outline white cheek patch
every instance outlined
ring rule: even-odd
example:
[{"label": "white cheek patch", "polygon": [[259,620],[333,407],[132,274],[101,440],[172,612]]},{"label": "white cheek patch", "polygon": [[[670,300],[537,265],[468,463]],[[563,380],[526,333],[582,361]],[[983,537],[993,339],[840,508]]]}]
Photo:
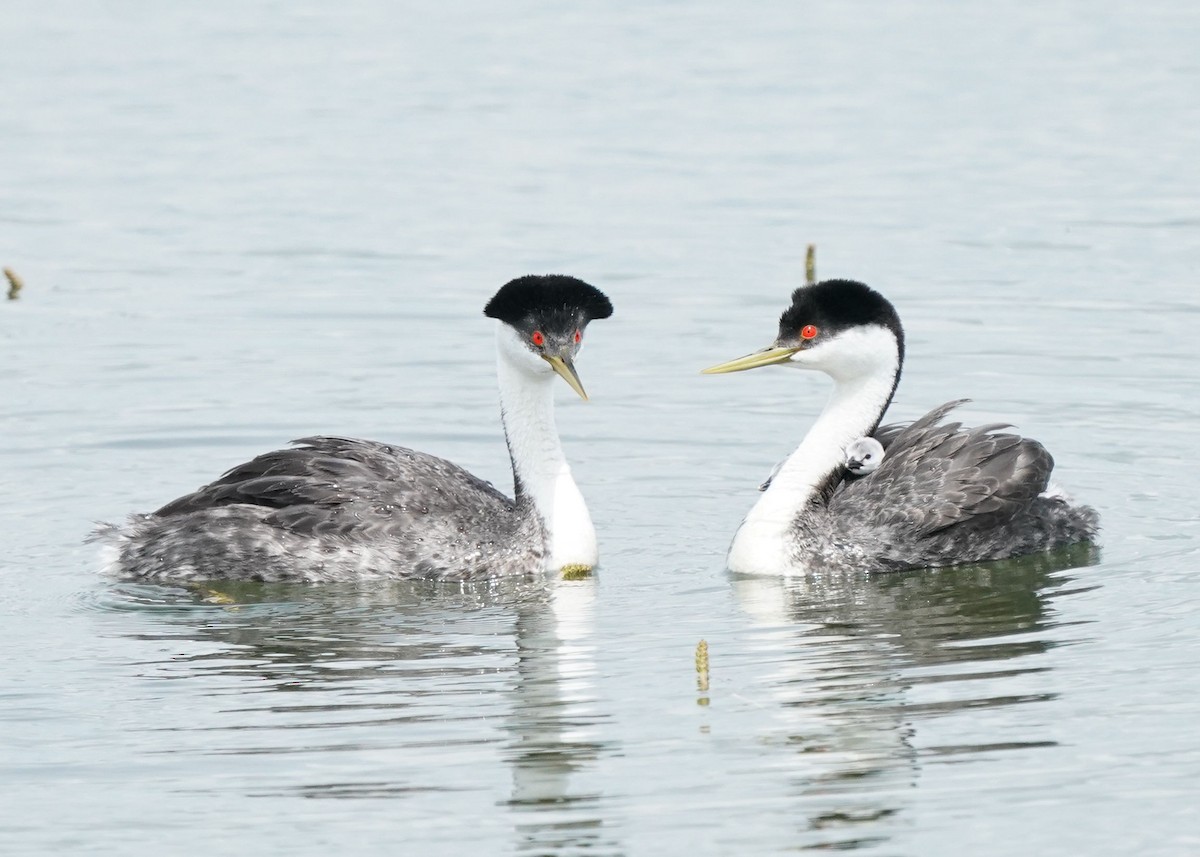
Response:
[{"label": "white cheek patch", "polygon": [[801,349],[789,358],[791,365],[801,368],[823,371],[838,380],[851,378],[882,371],[889,366],[897,366],[899,362],[898,346],[893,331],[879,325],[867,325],[846,330],[836,334],[824,341]]},{"label": "white cheek patch", "polygon": [[549,363],[537,354],[533,348],[517,330],[502,322],[498,322],[497,341],[498,349],[511,365],[533,375],[549,375],[554,372]]}]

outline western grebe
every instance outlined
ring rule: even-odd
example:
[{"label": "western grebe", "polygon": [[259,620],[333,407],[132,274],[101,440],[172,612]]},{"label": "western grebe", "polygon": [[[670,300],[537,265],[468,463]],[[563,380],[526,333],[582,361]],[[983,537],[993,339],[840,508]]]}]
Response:
[{"label": "western grebe", "polygon": [[149,514],[132,516],[125,525],[102,525],[92,537],[107,545],[109,569],[124,576],[159,581],[214,579],[318,582],[389,578],[467,578],[591,569],[599,557],[590,515],[565,458],[555,424],[552,383],[556,373],[584,399],[588,399],[573,364],[589,321],[610,317],[613,305],[601,291],[571,276],[525,276],[507,283],[490,299],[483,312],[497,321],[497,364],[502,421],[514,472],[514,500],[446,459],[379,442],[333,437],[310,437],[237,466],[217,480]]},{"label": "western grebe", "polygon": [[[823,371],[835,381],[832,396],[800,445],[780,466],[735,535],[727,560],[731,571],[754,574],[793,574],[824,570],[885,571],[1003,559],[1093,539],[1099,520],[1093,508],[1072,505],[1058,490],[1048,489],[1053,460],[1039,442],[998,431],[1008,426],[997,423],[968,429],[942,420],[950,410],[967,400],[949,401],[907,426],[878,427],[899,382],[904,354],[904,333],[895,309],[884,297],[860,282],[829,280],[796,289],[780,320],[778,338],[767,349],[703,370],[712,375],[776,364]],[[886,452],[876,471],[858,479],[845,479],[848,446],[873,435]]]}]

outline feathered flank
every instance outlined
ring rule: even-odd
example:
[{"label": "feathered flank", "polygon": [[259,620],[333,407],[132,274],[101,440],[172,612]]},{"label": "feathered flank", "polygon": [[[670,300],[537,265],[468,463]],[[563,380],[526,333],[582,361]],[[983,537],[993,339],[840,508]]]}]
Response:
[{"label": "feathered flank", "polygon": [[[959,422],[942,422],[948,412],[966,400],[946,402],[907,427],[892,439],[877,471],[857,481],[846,482],[830,502],[830,514],[849,528],[857,523],[889,531],[920,553],[921,564],[936,565],[958,560],[964,550],[978,550],[984,555],[967,559],[1002,558],[1086,540],[1095,535],[1096,521],[1094,510],[1081,506],[1076,516],[1060,516],[1054,513],[1063,500],[1045,496],[1054,459],[1039,442],[999,430],[1009,427],[999,423],[965,429]],[[1056,517],[1051,545],[1041,545],[1041,531],[1024,532],[1031,516]]]},{"label": "feathered flank", "polygon": [[[876,471],[861,478],[845,480],[835,487],[825,506],[810,507],[799,514],[794,528],[796,557],[822,556],[821,566],[869,571],[887,571],[1004,559],[1093,540],[1098,532],[1098,516],[1093,508],[1070,504],[1065,497],[1048,490],[1054,459],[1038,441],[1001,431],[1009,426],[997,423],[968,428],[943,418],[966,400],[947,402],[907,426],[888,425],[876,432],[887,451]],[[843,546],[856,546],[847,553]]]}]

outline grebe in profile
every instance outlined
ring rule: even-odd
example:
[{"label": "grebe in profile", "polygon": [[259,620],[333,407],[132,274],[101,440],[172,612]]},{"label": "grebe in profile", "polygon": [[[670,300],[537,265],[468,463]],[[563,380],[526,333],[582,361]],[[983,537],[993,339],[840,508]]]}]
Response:
[{"label": "grebe in profile", "polygon": [[463,579],[553,571],[577,572],[592,568],[598,560],[595,532],[584,501],[565,458],[555,424],[552,382],[557,374],[583,398],[587,398],[573,364],[590,321],[610,317],[613,305],[601,291],[571,276],[525,276],[507,283],[490,300],[483,313],[497,320],[497,362],[502,421],[514,472],[514,500],[446,459],[379,442],[333,437],[310,437],[237,466],[217,480],[149,514],[132,516],[125,525],[103,525],[93,537],[107,545],[109,569],[123,576],[158,581],[217,579],[307,582],[397,578]]},{"label": "grebe in profile", "polygon": [[[999,431],[1008,426],[996,424],[970,428],[943,419],[949,411],[966,400],[948,402],[907,426],[878,426],[898,385],[904,354],[903,328],[892,304],[862,283],[831,279],[794,290],[791,306],[781,315],[778,338],[767,349],[703,370],[712,375],[776,364],[823,371],[835,381],[832,397],[798,448],[779,467],[735,535],[728,557],[729,568],[738,573],[787,575],[824,570],[887,571],[1009,558],[1093,539],[1099,520],[1093,508],[1073,505],[1059,492],[1048,489],[1053,460],[1039,442]],[[873,436],[886,452],[874,471],[860,478],[845,479],[851,445]]]}]

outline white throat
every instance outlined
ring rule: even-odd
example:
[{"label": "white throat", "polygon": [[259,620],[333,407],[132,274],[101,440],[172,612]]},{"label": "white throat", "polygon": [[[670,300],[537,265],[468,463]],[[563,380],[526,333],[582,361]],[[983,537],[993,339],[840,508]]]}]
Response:
[{"label": "white throat", "polygon": [[561,446],[554,417],[554,385],[557,377],[546,362],[528,350],[511,327],[500,323],[497,334],[497,366],[503,423],[516,476],[525,495],[532,501],[546,528],[548,541],[547,568],[556,571],[570,565],[594,567],[599,559],[595,531],[584,500],[573,478]]},{"label": "white throat", "polygon": [[735,572],[749,574],[789,574],[803,571],[792,558],[791,545],[795,538],[794,525],[802,510],[819,499],[818,492],[833,471],[845,463],[845,451],[850,444],[868,434],[877,424],[890,399],[899,369],[899,353],[893,333],[878,326],[844,333],[840,339],[825,346],[826,353],[818,356],[815,348],[812,363],[805,362],[803,352],[796,359],[796,366],[823,370],[833,378],[835,386],[827,404],[799,446],[785,460],[736,533],[728,555],[728,567]]}]

